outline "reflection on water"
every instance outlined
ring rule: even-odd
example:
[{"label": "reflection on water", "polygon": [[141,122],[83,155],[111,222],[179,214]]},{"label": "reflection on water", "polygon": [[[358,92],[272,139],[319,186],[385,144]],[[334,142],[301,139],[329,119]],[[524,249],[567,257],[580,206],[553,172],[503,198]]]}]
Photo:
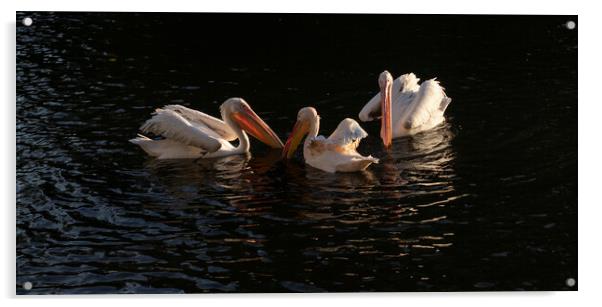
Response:
[{"label": "reflection on water", "polygon": [[[444,53],[439,45],[415,51],[429,57],[400,65],[396,71],[414,70],[440,76],[454,101],[448,111],[448,122],[431,131],[395,140],[390,151],[383,150],[378,134],[378,123],[361,124],[371,136],[363,140],[358,151],[380,158],[380,162],[359,173],[329,174],[305,165],[300,155],[284,163],[279,153],[253,141],[251,154],[206,160],[153,160],[127,141],[156,106],[176,102],[217,115],[220,102],[230,96],[244,96],[267,123],[284,139],[300,106],[312,104],[321,112],[323,131],[331,131],[342,118],[355,115],[374,91],[377,73],[410,55],[404,46],[392,46],[391,55],[360,42],[385,32],[369,28],[396,21],[393,15],[358,23],[343,16],[315,16],[304,21],[299,16],[250,18],[244,28],[222,29],[255,46],[265,46],[266,54],[230,54],[231,50],[210,51],[177,29],[214,20],[210,15],[129,15],[111,14],[89,15],[45,13],[35,14],[33,27],[17,27],[17,293],[137,293],[332,291],[381,291],[566,289],[565,277],[576,277],[576,83],[564,82],[560,93],[558,80],[545,78],[561,75],[576,78],[574,39],[567,34],[539,35],[540,41],[506,44],[521,37],[522,28],[498,34],[500,42],[482,39],[481,34],[491,38],[493,20],[471,17],[469,34],[448,26],[446,32],[415,16],[413,37],[418,43],[426,32],[450,43]],[[270,33],[274,22],[296,35],[294,42],[272,46],[273,36],[263,37],[256,33]],[[531,29],[546,34],[558,20],[542,18]],[[461,25],[467,18],[436,17],[442,24]],[[506,50],[503,57],[488,58],[499,45],[518,49]],[[321,37],[329,28],[342,31],[343,38]],[[19,287],[25,280],[34,283],[31,292]],[[467,77],[465,67],[481,61]],[[207,39],[219,43],[222,38],[208,33]],[[482,22],[483,33],[471,25]],[[270,48],[278,51],[278,58],[271,57]],[[521,56],[537,52],[538,58]],[[475,40],[484,46],[472,49]],[[557,65],[548,65],[551,56]],[[353,70],[345,63],[355,62]]]}]

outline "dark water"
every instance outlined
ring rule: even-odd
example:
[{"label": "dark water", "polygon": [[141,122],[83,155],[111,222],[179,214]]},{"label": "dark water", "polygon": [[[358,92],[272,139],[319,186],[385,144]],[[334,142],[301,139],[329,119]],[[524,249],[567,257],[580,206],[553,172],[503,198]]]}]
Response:
[{"label": "dark water", "polygon": [[[17,20],[32,15],[33,26],[17,25],[17,260],[17,293],[166,293],[199,292],[555,290],[570,290],[565,279],[577,277],[577,30],[569,30],[563,25],[576,16],[454,16],[270,15],[17,13]],[[139,148],[127,142],[156,107],[177,102],[217,116],[219,104],[228,97],[243,96],[283,140],[291,129],[299,107],[316,106],[322,118],[322,132],[327,135],[345,117],[356,117],[363,104],[377,91],[377,75],[385,68],[397,75],[412,71],[423,79],[439,77],[453,101],[447,112],[447,123],[433,131],[395,141],[390,153],[381,149],[376,122],[361,124],[372,135],[361,143],[360,152],[381,158],[381,163],[357,174],[327,174],[303,165],[300,155],[288,166],[279,161],[279,154],[253,140],[251,155],[204,161],[157,161],[147,158]],[[33,289],[27,292],[20,285],[32,281]]]}]

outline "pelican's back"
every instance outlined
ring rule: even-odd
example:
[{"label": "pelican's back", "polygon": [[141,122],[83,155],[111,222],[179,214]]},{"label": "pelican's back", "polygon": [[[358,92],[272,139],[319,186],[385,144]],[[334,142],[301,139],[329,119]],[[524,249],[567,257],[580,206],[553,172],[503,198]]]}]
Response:
[{"label": "pelican's back", "polygon": [[444,113],[451,100],[444,92],[444,88],[440,86],[439,82],[434,79],[431,79],[423,82],[407,110],[402,116],[402,120],[400,122],[403,126],[403,130],[413,133],[429,129],[439,124],[444,121]]},{"label": "pelican's back", "polygon": [[347,118],[341,121],[333,133],[327,138],[319,136],[309,140],[304,147],[304,156],[307,164],[319,169],[329,172],[351,172],[365,170],[371,163],[378,163],[378,159],[368,156],[363,156],[356,151],[360,141],[368,135],[354,119]]}]

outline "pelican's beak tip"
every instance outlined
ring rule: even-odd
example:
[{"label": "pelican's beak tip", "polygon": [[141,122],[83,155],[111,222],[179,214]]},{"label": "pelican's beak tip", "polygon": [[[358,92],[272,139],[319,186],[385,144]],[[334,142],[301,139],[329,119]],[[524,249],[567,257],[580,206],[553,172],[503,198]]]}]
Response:
[{"label": "pelican's beak tip", "polygon": [[306,124],[301,121],[297,121],[294,126],[292,131],[285,144],[282,153],[283,159],[289,159],[293,156],[295,151],[299,145],[301,141],[307,132],[308,128]]},{"label": "pelican's beak tip", "polygon": [[234,114],[236,120],[241,126],[241,128],[265,144],[272,148],[276,149],[280,149],[284,147],[284,145],[280,139],[272,129],[258,116],[251,110],[246,111],[248,112]]}]

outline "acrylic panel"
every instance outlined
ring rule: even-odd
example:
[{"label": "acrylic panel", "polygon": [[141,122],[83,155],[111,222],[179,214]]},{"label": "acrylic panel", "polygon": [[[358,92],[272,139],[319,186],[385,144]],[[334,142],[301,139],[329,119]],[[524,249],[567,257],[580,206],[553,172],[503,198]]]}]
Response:
[{"label": "acrylic panel", "polygon": [[179,13],[16,12],[16,185],[17,189],[16,294],[85,294],[247,292],[355,292],[577,290],[577,16]]}]

